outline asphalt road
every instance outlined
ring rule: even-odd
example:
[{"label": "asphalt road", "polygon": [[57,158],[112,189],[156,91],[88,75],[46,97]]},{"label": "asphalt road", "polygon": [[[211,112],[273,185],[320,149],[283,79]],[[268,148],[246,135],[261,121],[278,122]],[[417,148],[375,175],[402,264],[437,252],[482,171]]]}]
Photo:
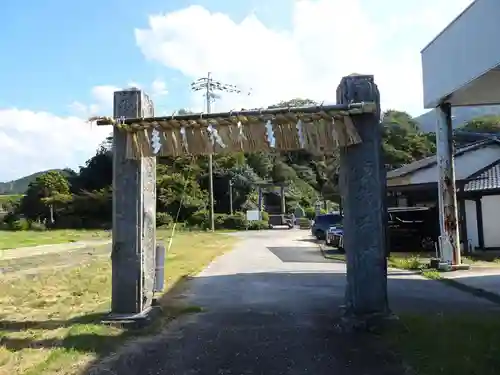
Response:
[{"label": "asphalt road", "polygon": [[[400,363],[374,336],[340,334],[334,330],[339,307],[342,303],[345,284],[345,264],[333,261],[325,261],[303,231],[294,230],[236,234],[244,239],[237,248],[218,259],[192,281],[186,296],[188,303],[203,307],[204,312],[179,319],[169,326],[163,334],[131,346],[94,368],[89,374],[111,374],[150,375],[154,374],[185,375],[203,374],[302,375],[308,374],[321,375],[379,375],[404,374],[405,370]],[[424,313],[448,309],[495,309],[495,305],[435,282],[402,272],[396,272],[390,276],[389,285],[391,306],[397,311],[410,310]]]}]

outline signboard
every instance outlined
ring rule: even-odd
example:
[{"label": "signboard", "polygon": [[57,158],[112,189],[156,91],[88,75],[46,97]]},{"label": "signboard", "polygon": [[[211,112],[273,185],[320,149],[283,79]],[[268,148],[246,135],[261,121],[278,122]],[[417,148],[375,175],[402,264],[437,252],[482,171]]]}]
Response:
[{"label": "signboard", "polygon": [[246,217],[247,221],[259,221],[260,219],[260,211],[258,210],[248,210],[246,213]]}]

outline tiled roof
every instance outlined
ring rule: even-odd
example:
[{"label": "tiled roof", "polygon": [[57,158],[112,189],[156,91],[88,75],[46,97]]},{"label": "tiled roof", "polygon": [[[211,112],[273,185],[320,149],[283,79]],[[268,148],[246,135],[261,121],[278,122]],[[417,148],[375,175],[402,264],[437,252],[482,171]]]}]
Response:
[{"label": "tiled roof", "polygon": [[[387,172],[387,178],[389,179],[393,178],[400,177],[407,175],[422,169],[430,167],[437,163],[437,155],[433,155],[403,166],[394,170]],[[454,155],[455,157],[463,154],[477,149],[483,147],[493,144],[498,144],[496,140],[484,140],[459,148],[457,148]]]},{"label": "tiled roof", "polygon": [[500,160],[498,162],[471,179],[464,187],[464,191],[466,192],[483,191],[495,189],[500,189]]}]

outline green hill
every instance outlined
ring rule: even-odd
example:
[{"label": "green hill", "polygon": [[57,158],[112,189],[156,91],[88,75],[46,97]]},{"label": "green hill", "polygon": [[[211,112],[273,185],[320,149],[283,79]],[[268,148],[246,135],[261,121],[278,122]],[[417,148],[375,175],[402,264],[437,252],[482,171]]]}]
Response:
[{"label": "green hill", "polygon": [[[15,195],[24,194],[28,188],[28,185],[36,179],[40,175],[48,172],[49,171],[43,171],[37,172],[27,176],[20,178],[16,180],[5,182],[0,182],[0,195]],[[57,170],[60,171],[62,170]]]},{"label": "green hill", "polygon": [[[490,115],[500,115],[500,106],[493,106],[460,107],[456,107],[452,108],[453,124],[454,129],[475,118]],[[415,118],[415,120],[419,125],[420,129],[424,132],[436,132],[437,115],[435,110],[431,110]]]}]

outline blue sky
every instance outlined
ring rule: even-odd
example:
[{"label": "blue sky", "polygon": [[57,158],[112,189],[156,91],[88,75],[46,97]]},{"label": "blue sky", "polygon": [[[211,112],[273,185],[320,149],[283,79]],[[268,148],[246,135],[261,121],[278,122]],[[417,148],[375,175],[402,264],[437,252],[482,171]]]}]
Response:
[{"label": "blue sky", "polygon": [[[36,111],[48,111],[62,115],[70,115],[67,105],[76,99],[82,102],[91,102],[89,88],[102,84],[123,85],[129,82],[150,82],[159,77],[169,82],[169,91],[175,91],[176,95],[169,98],[169,108],[181,107],[187,103],[190,93],[188,83],[178,71],[168,69],[160,63],[147,61],[136,46],[134,28],[147,27],[148,15],[168,13],[196,3],[187,1],[133,0],[90,0],[79,2],[60,0],[21,1],[7,0],[0,7],[3,18],[2,33],[10,38],[0,38],[0,51],[11,51],[5,56],[3,52],[0,62],[0,82],[9,89],[8,95],[0,95],[0,107],[12,107],[29,108]],[[286,0],[273,0],[273,7],[263,7],[266,1],[257,0],[239,1],[213,0],[198,2],[211,11],[227,13],[237,21],[242,20],[250,11],[254,11],[265,23],[271,21],[274,28],[287,27],[290,10]],[[281,8],[281,13],[272,13]]]},{"label": "blue sky", "polygon": [[[409,0],[396,6],[394,0],[246,0],[170,1],[148,0],[94,0],[80,1],[54,0],[3,0],[0,5],[2,17],[0,45],[0,81],[5,89],[0,93],[0,142],[5,152],[0,154],[0,181],[11,180],[43,169],[70,167],[76,169],[92,156],[98,144],[110,129],[94,129],[84,121],[90,114],[111,115],[112,91],[134,83],[153,95],[157,113],[169,113],[178,108],[201,108],[203,98],[190,92],[188,83],[211,70],[215,78],[252,92],[251,96],[226,95],[216,105],[215,110],[262,106],[295,97],[305,97],[328,101],[334,100],[336,86],[341,76],[354,72],[374,74],[382,92],[382,103],[385,108],[397,108],[415,114],[422,112],[421,95],[420,49],[468,4],[471,0]],[[354,14],[360,26],[353,29],[349,14]],[[408,87],[415,87],[410,93],[400,94]]]}]

